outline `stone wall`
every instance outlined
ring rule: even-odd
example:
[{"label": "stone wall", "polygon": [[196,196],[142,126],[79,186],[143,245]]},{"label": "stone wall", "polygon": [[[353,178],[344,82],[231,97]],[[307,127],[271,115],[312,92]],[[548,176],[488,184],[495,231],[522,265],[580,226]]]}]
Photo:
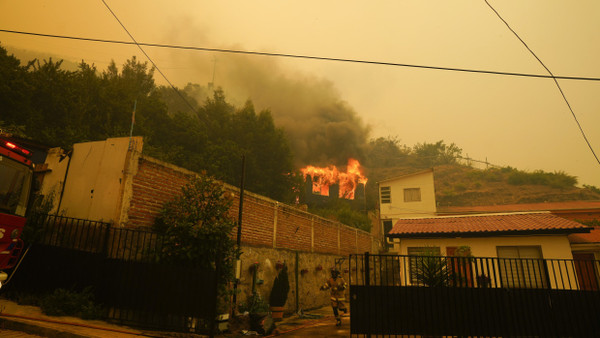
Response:
[{"label": "stone wall", "polygon": [[[308,310],[324,306],[329,304],[329,292],[318,290],[330,275],[330,269],[335,266],[335,260],[343,257],[337,255],[302,252],[290,250],[247,246],[242,247],[243,252],[241,259],[241,270],[239,286],[238,304],[242,303],[252,293],[253,273],[251,267],[254,262],[258,263],[257,277],[258,283],[255,287],[261,296],[268,302],[273,282],[278,273],[277,262],[284,263],[288,266],[288,274],[290,285],[290,289],[285,307],[285,313],[295,312],[301,309]],[[346,270],[348,261],[344,260],[340,270],[344,278],[348,280],[348,274]]]}]

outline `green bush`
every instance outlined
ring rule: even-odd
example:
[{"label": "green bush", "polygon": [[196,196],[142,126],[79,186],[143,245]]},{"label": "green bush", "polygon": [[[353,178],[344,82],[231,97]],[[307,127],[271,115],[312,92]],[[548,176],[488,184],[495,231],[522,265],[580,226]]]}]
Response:
[{"label": "green bush", "polygon": [[537,170],[532,173],[527,173],[529,172],[514,170],[508,176],[508,183],[514,185],[539,185],[548,186],[554,188],[561,188],[561,189],[574,187],[577,183],[577,178],[569,175],[563,172],[557,172],[551,173],[540,170]]},{"label": "green bush", "polygon": [[199,268],[214,269],[218,266],[218,279],[219,283],[218,300],[219,311],[227,311],[229,294],[227,288],[228,283],[233,280],[233,264],[240,254],[235,242],[230,235],[233,231],[236,223],[229,212],[233,202],[233,193],[227,191],[222,183],[203,173],[197,177],[191,179],[182,189],[180,194],[165,204],[154,224],[154,230],[164,237],[161,249],[155,253],[155,259],[161,263],[172,264],[192,264]]},{"label": "green bush", "polygon": [[592,185],[588,185],[584,184],[583,186],[584,188],[596,193],[599,193],[600,195],[600,188],[597,187]]},{"label": "green bush", "polygon": [[42,312],[50,316],[73,316],[80,317],[84,319],[94,319],[101,318],[103,311],[102,307],[94,303],[93,295],[90,288],[86,288],[81,292],[70,291],[65,289],[56,289],[53,293],[42,298],[40,305]]},{"label": "green bush", "polygon": [[371,229],[371,222],[370,220],[364,211],[358,211],[351,208],[347,203],[338,200],[331,202],[323,208],[310,208],[309,212],[316,214],[325,218],[336,220],[343,224],[369,232]]}]

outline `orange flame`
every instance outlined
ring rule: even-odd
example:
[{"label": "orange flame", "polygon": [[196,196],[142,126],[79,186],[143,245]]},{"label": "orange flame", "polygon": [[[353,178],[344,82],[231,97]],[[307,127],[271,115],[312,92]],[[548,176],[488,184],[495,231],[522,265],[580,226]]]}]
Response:
[{"label": "orange flame", "polygon": [[346,172],[340,172],[336,167],[332,165],[324,167],[307,166],[301,169],[305,182],[307,176],[310,176],[312,180],[312,193],[325,196],[329,196],[329,189],[330,185],[337,183],[339,184],[339,198],[350,199],[354,199],[355,190],[359,183],[366,184],[368,179],[363,174],[358,160],[350,158],[348,161]]}]

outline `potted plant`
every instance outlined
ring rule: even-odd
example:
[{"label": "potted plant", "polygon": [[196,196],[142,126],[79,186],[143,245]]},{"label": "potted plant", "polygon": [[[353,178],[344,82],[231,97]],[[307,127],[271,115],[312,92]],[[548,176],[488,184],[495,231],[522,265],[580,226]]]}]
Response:
[{"label": "potted plant", "polygon": [[270,321],[272,324],[272,321],[268,315],[269,306],[263,299],[257,291],[248,297],[244,303],[240,304],[239,311],[243,313],[247,313],[249,317],[250,330],[256,331],[262,334],[266,331],[264,326],[271,326],[271,324],[265,322]]},{"label": "potted plant", "polygon": [[273,321],[280,321],[283,317],[284,306],[287,300],[289,289],[290,289],[288,275],[287,265],[284,264],[282,268],[279,272],[274,281],[270,296],[269,297],[269,303],[272,315]]}]

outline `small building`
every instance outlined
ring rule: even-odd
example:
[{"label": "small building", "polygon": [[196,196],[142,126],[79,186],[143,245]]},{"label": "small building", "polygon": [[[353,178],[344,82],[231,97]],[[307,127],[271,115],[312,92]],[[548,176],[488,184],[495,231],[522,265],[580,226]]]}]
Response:
[{"label": "small building", "polygon": [[431,217],[436,215],[436,206],[433,169],[429,169],[409,174],[387,179],[377,182],[379,193],[379,214],[381,230],[384,236],[388,234],[392,227],[399,219],[411,217]]},{"label": "small building", "polygon": [[[531,259],[541,263],[542,258],[561,261],[574,259],[569,236],[578,236],[590,234],[591,227],[554,215],[549,212],[536,212],[534,213],[519,213],[487,214],[460,216],[446,216],[426,218],[412,218],[398,219],[387,236],[393,243],[393,247],[390,251],[400,255],[421,255],[426,252],[440,256],[454,256],[460,248],[469,256],[505,259]],[[527,275],[516,266],[503,273],[507,281],[517,281]],[[598,286],[597,271],[582,271],[580,266],[576,264],[575,269],[578,275],[583,274],[589,278],[596,278],[589,283]],[[551,279],[538,278],[537,283],[545,283]],[[540,267],[537,273],[542,273]]]}]

